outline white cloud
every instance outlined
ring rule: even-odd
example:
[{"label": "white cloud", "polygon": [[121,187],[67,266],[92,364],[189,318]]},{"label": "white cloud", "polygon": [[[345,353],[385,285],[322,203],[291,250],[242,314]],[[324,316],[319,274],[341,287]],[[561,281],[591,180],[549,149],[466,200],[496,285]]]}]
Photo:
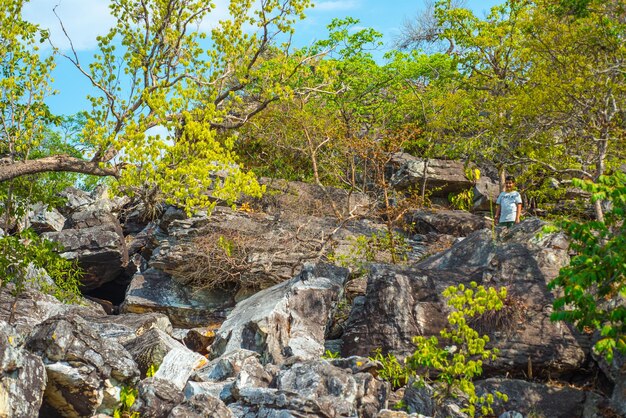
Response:
[{"label": "white cloud", "polygon": [[345,1],[337,0],[331,0],[329,1],[315,1],[315,5],[312,9],[313,11],[326,12],[340,11],[349,10],[353,10],[359,7],[359,2],[355,0],[343,0]]}]

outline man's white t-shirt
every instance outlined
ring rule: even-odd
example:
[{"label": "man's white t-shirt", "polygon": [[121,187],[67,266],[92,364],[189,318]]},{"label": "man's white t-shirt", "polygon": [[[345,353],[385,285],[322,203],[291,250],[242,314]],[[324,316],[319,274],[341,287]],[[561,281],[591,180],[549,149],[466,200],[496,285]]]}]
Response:
[{"label": "man's white t-shirt", "polygon": [[521,204],[522,201],[520,193],[516,191],[510,192],[501,192],[497,199],[496,204],[500,205],[500,218],[498,222],[514,222],[516,219],[517,208],[517,204]]}]

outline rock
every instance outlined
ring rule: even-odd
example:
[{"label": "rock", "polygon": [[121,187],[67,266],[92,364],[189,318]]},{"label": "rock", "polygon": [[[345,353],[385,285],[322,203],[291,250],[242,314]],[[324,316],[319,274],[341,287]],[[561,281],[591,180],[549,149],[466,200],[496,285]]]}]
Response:
[{"label": "rock", "polygon": [[[612,362],[609,364],[606,359],[592,350],[591,353],[594,358],[605,375],[614,385],[613,392],[611,398],[612,408],[622,415],[626,416],[626,356],[618,351],[614,349],[614,356]],[[593,342],[595,343],[600,336],[595,335]]]},{"label": "rock", "polygon": [[356,298],[342,338],[342,357],[354,355],[366,357],[372,355],[376,349],[380,348],[385,352],[392,351],[413,352],[412,338],[417,335],[435,335],[446,323],[445,316],[433,278],[423,272],[389,265],[375,265],[370,269],[366,296]]},{"label": "rock", "polygon": [[37,203],[31,207],[28,216],[28,224],[36,233],[40,234],[44,232],[61,231],[64,227],[66,219],[57,209],[48,207],[48,206],[41,203]]},{"label": "rock", "polygon": [[405,153],[399,153],[394,155],[391,164],[397,167],[393,173],[390,181],[392,186],[399,190],[404,190],[409,189],[420,190],[424,176],[424,168],[427,163],[426,175],[427,179],[426,187],[433,197],[447,197],[451,193],[455,193],[472,188],[474,184],[465,177],[465,168],[462,162],[449,160],[430,159],[426,160],[415,157]]},{"label": "rock", "polygon": [[232,413],[223,402],[216,398],[205,394],[198,395],[195,395],[173,408],[167,418],[204,418],[208,417],[215,418],[230,418],[235,416]]},{"label": "rock", "polygon": [[436,410],[437,404],[434,389],[429,385],[425,384],[421,385],[417,385],[414,378],[411,378],[407,384],[403,399],[404,404],[406,405],[409,412],[423,414],[429,416],[433,416]]},{"label": "rock", "polygon": [[75,316],[55,317],[46,320],[34,329],[25,346],[28,350],[42,358],[48,377],[44,400],[48,406],[62,416],[90,416],[97,412],[112,412],[104,409],[116,403],[115,391],[110,390],[113,386],[134,385],[138,377],[137,365],[123,347],[114,341],[106,341],[81,317]]},{"label": "rock", "polygon": [[174,383],[159,378],[155,377],[147,378],[141,381],[137,387],[138,393],[136,401],[131,407],[131,411],[138,412],[142,418],[166,418],[175,407],[184,401],[184,396],[180,390]]},{"label": "rock", "polygon": [[215,330],[208,327],[204,327],[200,328],[194,328],[189,330],[184,337],[183,341],[186,347],[192,350],[201,354],[207,354],[208,347],[212,344],[215,339]]},{"label": "rock", "polygon": [[324,333],[334,307],[349,273],[346,269],[324,264],[310,266],[307,271],[288,281],[262,291],[239,303],[233,310],[217,332],[215,341],[211,347],[210,352],[213,358],[240,348],[248,349],[260,353],[262,362],[279,364],[292,355],[305,359],[319,358],[323,352]]},{"label": "rock", "polygon": [[215,382],[222,381],[228,378],[235,378],[240,371],[244,364],[252,358],[254,362],[258,363],[259,354],[253,351],[242,349],[238,349],[229,352],[211,361],[195,372],[194,379],[203,382]]},{"label": "rock", "polygon": [[491,214],[495,214],[496,208],[496,201],[500,192],[500,187],[499,182],[494,182],[489,177],[481,176],[477,183],[474,186],[473,191],[474,195],[472,209],[474,211],[487,212]]},{"label": "rock", "polygon": [[376,418],[428,418],[424,416],[419,414],[409,414],[403,411],[397,411],[386,409],[381,409],[375,417]]},{"label": "rock", "polygon": [[101,317],[87,317],[91,327],[95,329],[103,338],[113,340],[120,344],[125,345],[131,341],[151,330],[159,330],[168,335],[172,333],[173,329],[168,317],[164,314],[149,312],[150,313],[138,314],[131,313],[118,315],[112,315]]},{"label": "rock", "polygon": [[229,404],[228,406],[235,416],[241,418],[268,418],[272,417],[291,418],[331,418],[335,416],[321,407],[315,400],[304,398],[297,393],[270,388],[245,388],[239,395],[239,400],[235,403]]},{"label": "rock", "polygon": [[421,209],[405,213],[405,221],[410,227],[411,233],[424,234],[434,233],[464,237],[475,231],[491,227],[492,222],[484,218],[465,211],[457,210],[440,210],[436,211]]},{"label": "rock", "polygon": [[2,322],[0,334],[0,416],[4,417],[27,418],[37,416],[40,409],[47,380],[45,369],[43,363],[40,358],[35,356],[18,345],[19,338],[16,332],[6,322]]},{"label": "rock", "polygon": [[60,208],[60,209],[65,216],[67,216],[76,211],[82,208],[84,208],[94,203],[95,201],[90,195],[90,194],[82,190],[73,187],[69,187],[59,193],[59,197],[60,196],[66,199],[66,204]]},{"label": "rock", "polygon": [[585,403],[588,392],[568,386],[555,386],[513,379],[498,379],[494,378],[476,382],[477,394],[492,393],[496,390],[507,395],[509,399],[507,403],[503,403],[497,398],[493,405],[494,413],[499,415],[507,411],[515,411],[520,412],[525,416],[531,416],[531,414],[553,418],[575,418],[582,417]]},{"label": "rock", "polygon": [[204,326],[216,328],[225,320],[227,309],[233,305],[232,295],[227,292],[216,290],[201,291],[193,292],[190,288],[179,283],[172,279],[170,275],[155,269],[149,269],[143,272],[135,274],[127,290],[125,299],[120,308],[121,313],[136,313],[159,312],[167,315],[174,326],[189,328]]},{"label": "rock", "polygon": [[141,376],[145,377],[148,370],[152,365],[158,367],[163,363],[164,359],[169,352],[177,348],[185,348],[182,344],[161,330],[153,328],[134,339],[124,344],[125,347],[137,364],[141,373]]},{"label": "rock", "polygon": [[217,382],[200,382],[188,381],[184,391],[185,397],[188,399],[196,395],[207,395],[221,400],[226,403],[230,403],[235,402],[234,396],[232,394],[232,388],[234,384],[234,378],[230,378],[223,381]]},{"label": "rock", "polygon": [[77,260],[80,266],[86,271],[82,279],[83,290],[91,290],[116,279],[124,270],[128,263],[128,255],[121,227],[116,218],[109,212],[101,210],[94,211],[84,211],[73,213],[65,224],[67,229],[57,232],[51,232],[43,234],[45,238],[58,243],[63,247],[64,251],[60,256],[72,260]]},{"label": "rock", "polygon": [[499,358],[490,366],[485,365],[485,371],[495,370],[517,374],[530,373],[545,376],[576,370],[583,363],[589,340],[572,330],[567,324],[549,320],[553,297],[546,285],[568,261],[567,243],[560,234],[550,234],[538,237],[543,225],[541,221],[530,219],[502,233],[495,241],[490,230],[477,231],[445,252],[434,256],[408,269],[385,265],[372,269],[368,281],[367,295],[362,299],[356,298],[343,338],[342,356],[367,355],[377,348],[403,355],[411,353],[415,349],[410,338],[416,335],[437,335],[440,328],[446,324],[446,307],[440,295],[448,286],[473,281],[486,286],[506,286],[508,290],[506,309],[492,320],[476,321],[473,325],[479,332],[488,334],[493,345],[500,349]]},{"label": "rock", "polygon": [[0,321],[12,322],[11,324],[19,335],[23,337],[27,336],[35,326],[54,316],[61,315],[71,315],[75,314],[87,317],[104,317],[106,314],[100,305],[84,300],[84,305],[70,305],[62,303],[52,295],[42,293],[41,291],[28,287],[16,296],[13,295],[13,283],[5,286],[0,287]]},{"label": "rock", "polygon": [[192,373],[205,365],[209,362],[202,356],[189,350],[182,345],[179,347],[175,347],[166,354],[161,363],[154,377],[160,379],[166,380],[180,391],[182,391]]}]

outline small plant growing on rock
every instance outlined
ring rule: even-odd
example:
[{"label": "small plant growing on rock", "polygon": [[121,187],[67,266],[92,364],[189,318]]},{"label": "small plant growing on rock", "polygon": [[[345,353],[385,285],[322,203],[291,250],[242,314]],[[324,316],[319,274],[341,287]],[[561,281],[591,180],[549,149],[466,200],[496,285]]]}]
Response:
[{"label": "small plant growing on rock", "polygon": [[113,414],[113,418],[140,418],[139,412],[131,412],[130,410],[134,403],[138,394],[138,390],[132,387],[128,386],[124,386],[121,390],[120,395],[120,407],[115,410]]},{"label": "small plant growing on rock", "polygon": [[[493,412],[491,405],[494,401],[494,394],[476,395],[473,379],[482,374],[483,361],[496,359],[498,352],[497,348],[489,349],[485,347],[490,338],[486,335],[481,335],[468,324],[471,319],[483,315],[488,312],[502,310],[507,293],[505,287],[498,290],[491,288],[487,289],[472,282],[468,288],[463,285],[451,286],[442,293],[452,310],[448,317],[449,326],[440,331],[441,341],[435,336],[428,338],[421,336],[414,337],[413,341],[417,348],[415,352],[405,360],[407,367],[419,374],[422,378],[433,382],[439,396],[443,398],[459,396],[459,392],[467,396],[467,404],[463,411],[473,417],[476,413],[476,406],[480,404],[480,412],[485,415]],[[507,401],[507,396],[496,391],[495,396]],[[435,377],[430,379],[431,372]],[[442,347],[444,341],[447,345]]]},{"label": "small plant growing on rock", "polygon": [[469,325],[472,320],[503,308],[507,296],[506,287],[499,290],[492,288],[487,289],[472,282],[468,288],[462,284],[448,288],[442,293],[451,309],[448,319],[449,325],[440,332],[441,338],[417,336],[412,339],[417,348],[414,353],[405,359],[404,364],[400,363],[393,354],[383,355],[379,348],[371,359],[381,362],[382,367],[378,372],[379,377],[390,382],[396,388],[406,385],[411,376],[418,376],[417,384],[432,383],[439,399],[456,398],[462,395],[466,398],[466,405],[463,411],[473,417],[477,412],[476,407],[480,406],[480,414],[485,415],[493,413],[492,405],[496,396],[506,402],[509,398],[500,392],[490,393],[478,397],[472,380],[482,374],[483,361],[494,360],[499,352],[496,348],[491,349],[485,348],[489,340],[487,335],[481,335]]}]

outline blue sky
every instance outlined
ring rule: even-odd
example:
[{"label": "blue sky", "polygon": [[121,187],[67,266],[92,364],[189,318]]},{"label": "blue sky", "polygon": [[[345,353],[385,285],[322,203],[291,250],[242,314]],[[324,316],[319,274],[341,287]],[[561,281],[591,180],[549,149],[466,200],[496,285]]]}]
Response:
[{"label": "blue sky", "polygon": [[[296,45],[306,45],[317,39],[322,39],[326,33],[326,26],[333,18],[350,16],[359,19],[362,27],[371,27],[383,34],[385,45],[390,46],[397,37],[405,21],[415,17],[424,7],[424,0],[315,0],[315,6],[306,13],[308,19],[299,23],[296,29],[295,41]],[[104,34],[113,23],[113,19],[108,14],[108,0],[31,0],[24,10],[26,18],[50,30],[52,42],[61,49],[67,51],[69,44],[52,9],[57,6],[56,10],[82,59],[88,60],[95,53],[96,36]],[[48,103],[55,114],[72,114],[89,108],[85,97],[90,89],[88,82],[80,73],[63,58],[58,58],[54,76],[55,80],[54,87],[60,93],[48,99]],[[491,6],[502,2],[498,0],[468,0],[465,6],[474,10],[479,16],[483,16]],[[224,17],[226,0],[214,0],[217,5],[216,11],[206,23],[207,28],[214,22]]]}]

